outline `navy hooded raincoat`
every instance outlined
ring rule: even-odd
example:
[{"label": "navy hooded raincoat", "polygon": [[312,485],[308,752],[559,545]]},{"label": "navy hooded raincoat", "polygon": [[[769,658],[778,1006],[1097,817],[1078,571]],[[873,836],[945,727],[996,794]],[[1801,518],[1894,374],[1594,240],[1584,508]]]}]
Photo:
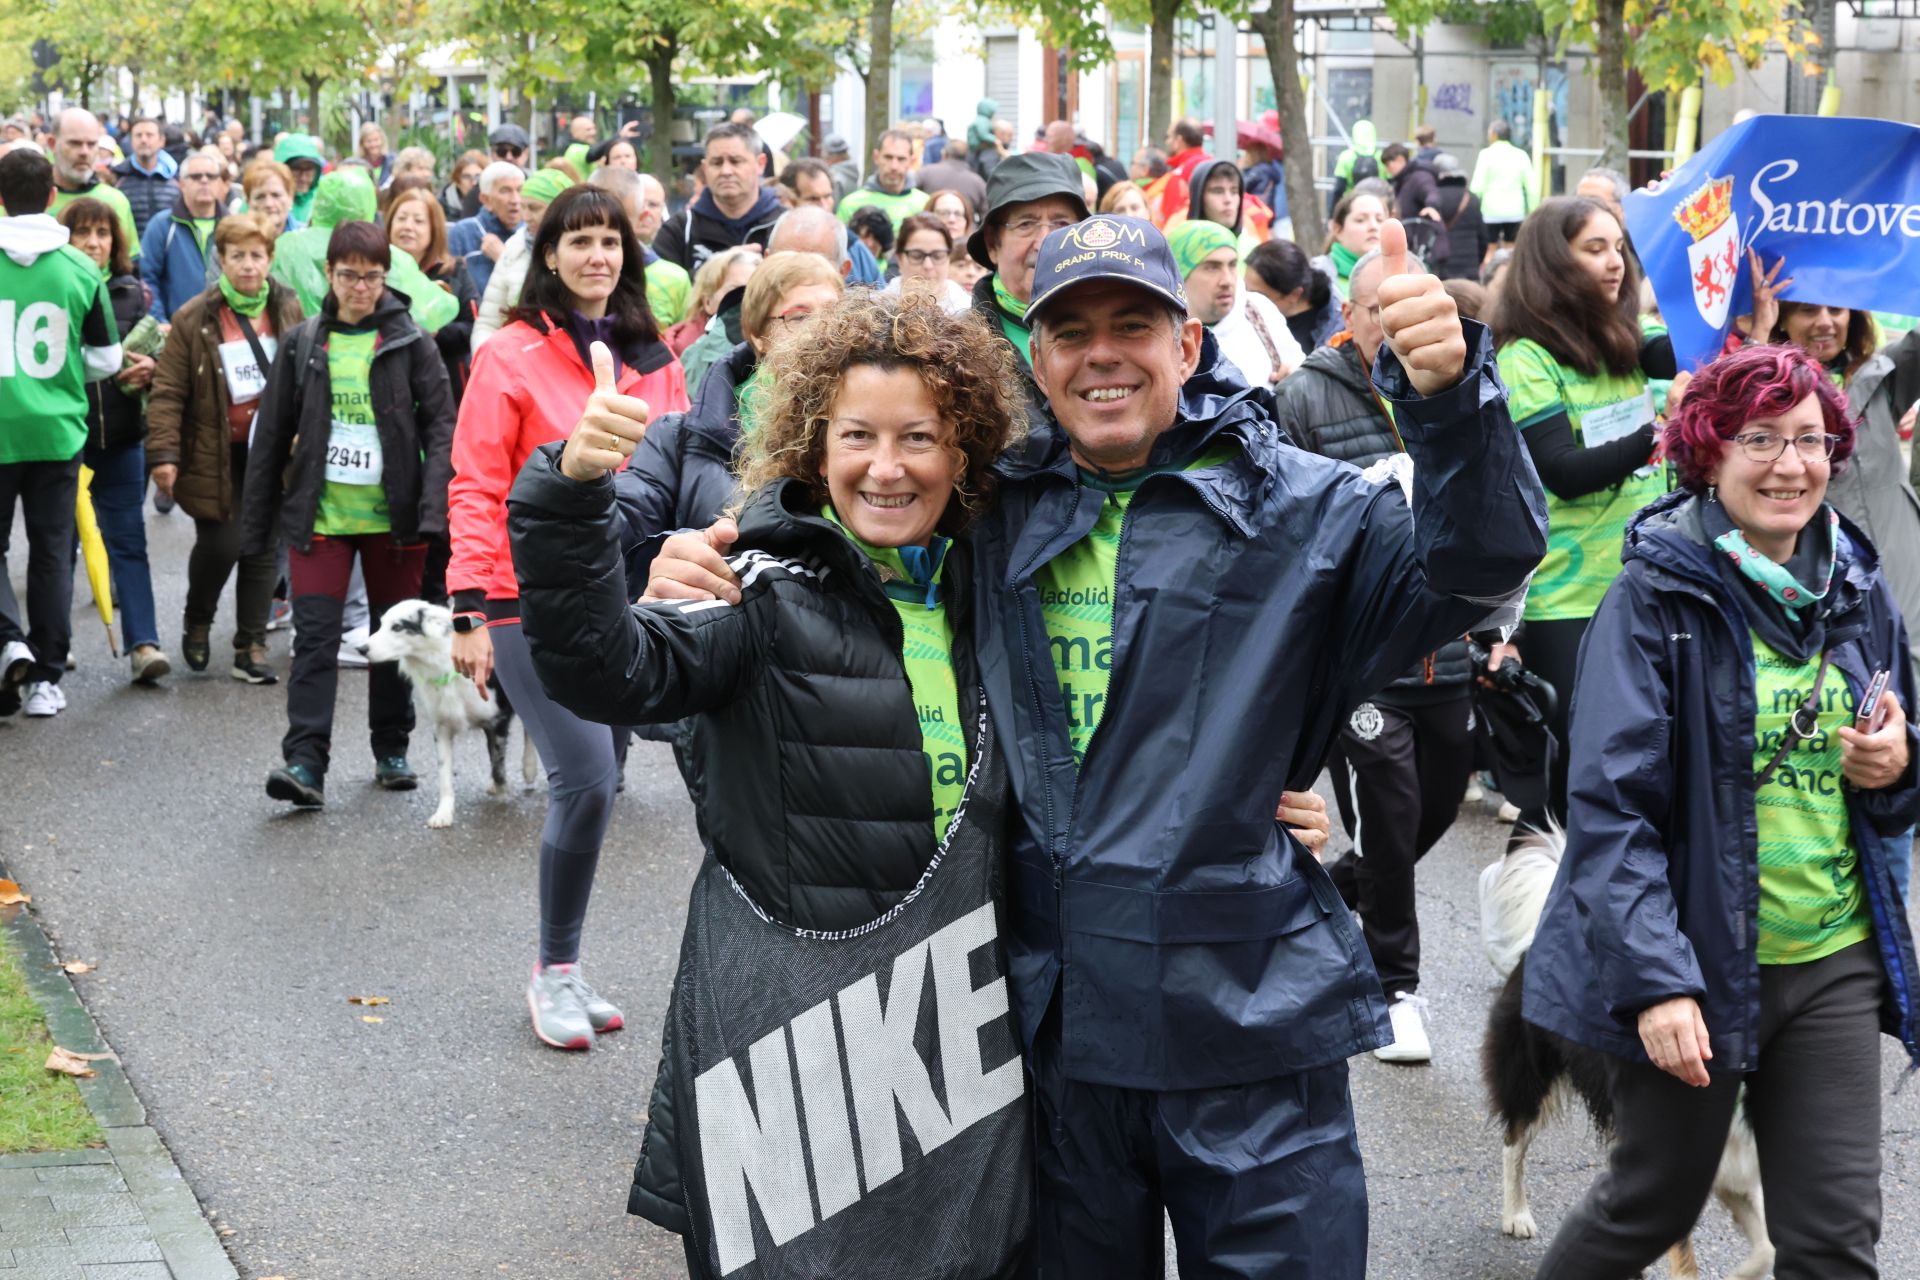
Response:
[{"label": "navy hooded raincoat", "polygon": [[[1758,872],[1753,776],[1755,675],[1748,601],[1717,562],[1692,495],[1676,492],[1647,507],[1627,526],[1623,572],[1609,590],[1584,636],[1574,697],[1568,846],[1529,953],[1522,1010],[1529,1021],[1571,1040],[1633,1061],[1648,1061],[1637,1031],[1638,1012],[1672,997],[1698,1000],[1713,1048],[1710,1072],[1748,1072],[1757,1067],[1761,977],[1755,955]],[[1843,516],[1836,541],[1833,585],[1824,600],[1827,654],[1857,699],[1876,669],[1891,669],[1893,690],[1907,713],[1912,765],[1896,785],[1872,791],[1848,790],[1848,809],[1888,989],[1882,1024],[1915,1057],[1916,958],[1905,909],[1888,871],[1891,844],[1920,819],[1920,729],[1913,721],[1916,694],[1904,626],[1870,544]]]},{"label": "navy hooded raincoat", "polygon": [[999,502],[974,528],[980,660],[994,722],[1006,746],[1020,813],[1009,870],[1011,988],[1028,1044],[1058,990],[1065,1073],[1076,1081],[1168,1091],[1254,1082],[1339,1061],[1389,1038],[1386,1006],[1359,934],[1324,869],[1273,820],[1280,791],[1309,787],[1353,706],[1447,639],[1481,624],[1521,587],[1545,549],[1544,493],[1508,414],[1487,330],[1467,321],[1468,368],[1455,388],[1420,399],[1387,349],[1375,372],[1415,463],[1413,512],[1396,482],[1370,483],[1353,467],[1295,449],[1275,427],[1261,397],[1208,361],[1184,386],[1179,419],[1155,445],[1154,464],[1179,462],[1230,436],[1241,448],[1224,464],[1151,476],[1136,490],[1120,540],[1108,699],[1082,769],[1076,766],[1035,574],[1086,534],[1099,513],[1057,429],[1037,433],[1023,452],[1003,460]]}]

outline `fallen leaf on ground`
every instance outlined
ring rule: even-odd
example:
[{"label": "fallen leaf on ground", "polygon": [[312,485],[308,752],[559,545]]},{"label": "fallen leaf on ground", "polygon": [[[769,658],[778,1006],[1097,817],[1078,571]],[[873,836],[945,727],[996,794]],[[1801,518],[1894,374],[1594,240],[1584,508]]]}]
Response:
[{"label": "fallen leaf on ground", "polygon": [[66,962],[61,966],[64,971],[71,975],[82,975],[95,971],[96,965],[83,961],[76,960]]},{"label": "fallen leaf on ground", "polygon": [[237,1230],[230,1227],[223,1226],[216,1229],[218,1234],[223,1237],[229,1237],[237,1234]]},{"label": "fallen leaf on ground", "polygon": [[348,1002],[357,1005],[370,1007],[390,1004],[390,998],[382,996],[369,996],[362,995],[348,997]]},{"label": "fallen leaf on ground", "polygon": [[45,1065],[46,1070],[79,1078],[93,1078],[97,1073],[89,1063],[89,1055],[80,1055],[56,1046],[50,1054]]},{"label": "fallen leaf on ground", "polygon": [[112,1052],[89,1053],[82,1053],[74,1052],[72,1056],[82,1060],[88,1061],[111,1060],[116,1057]]},{"label": "fallen leaf on ground", "polygon": [[381,1017],[372,1015],[363,1015],[361,1020],[366,1023],[373,1024],[381,1023],[385,1020]]},{"label": "fallen leaf on ground", "polygon": [[0,906],[23,904],[30,904],[32,900],[30,895],[23,892],[15,881],[0,878]]}]

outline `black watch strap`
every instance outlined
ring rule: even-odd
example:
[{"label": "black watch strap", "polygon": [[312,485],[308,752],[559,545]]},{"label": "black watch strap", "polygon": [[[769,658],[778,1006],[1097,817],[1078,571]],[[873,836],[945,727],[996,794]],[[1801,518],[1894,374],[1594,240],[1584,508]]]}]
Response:
[{"label": "black watch strap", "polygon": [[455,633],[465,634],[485,626],[485,614],[477,612],[463,612],[453,615],[452,624]]}]

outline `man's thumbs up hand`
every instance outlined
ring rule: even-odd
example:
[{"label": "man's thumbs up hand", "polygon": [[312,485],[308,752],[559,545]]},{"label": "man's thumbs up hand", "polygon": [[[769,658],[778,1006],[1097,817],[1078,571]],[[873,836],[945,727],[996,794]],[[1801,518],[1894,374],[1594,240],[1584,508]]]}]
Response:
[{"label": "man's thumbs up hand", "polygon": [[1381,271],[1378,293],[1381,326],[1388,342],[1416,390],[1423,396],[1437,393],[1457,384],[1464,370],[1468,351],[1456,305],[1439,280],[1411,261],[1404,228],[1398,220],[1389,220],[1382,228],[1380,243]]},{"label": "man's thumbs up hand", "polygon": [[570,435],[561,455],[560,471],[569,478],[586,484],[624,465],[644,437],[651,410],[644,400],[618,392],[614,360],[606,345],[595,341],[590,347],[595,385],[578,424]]}]

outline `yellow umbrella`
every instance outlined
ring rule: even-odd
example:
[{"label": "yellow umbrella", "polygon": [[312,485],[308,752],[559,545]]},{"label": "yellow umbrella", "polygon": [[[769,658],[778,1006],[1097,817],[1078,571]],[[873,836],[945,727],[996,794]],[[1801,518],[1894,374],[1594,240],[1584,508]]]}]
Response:
[{"label": "yellow umbrella", "polygon": [[109,560],[100,532],[90,494],[92,470],[83,465],[80,471],[76,511],[77,531],[89,583],[97,610],[106,629],[110,648],[115,657],[119,656],[113,633],[113,609]]}]

